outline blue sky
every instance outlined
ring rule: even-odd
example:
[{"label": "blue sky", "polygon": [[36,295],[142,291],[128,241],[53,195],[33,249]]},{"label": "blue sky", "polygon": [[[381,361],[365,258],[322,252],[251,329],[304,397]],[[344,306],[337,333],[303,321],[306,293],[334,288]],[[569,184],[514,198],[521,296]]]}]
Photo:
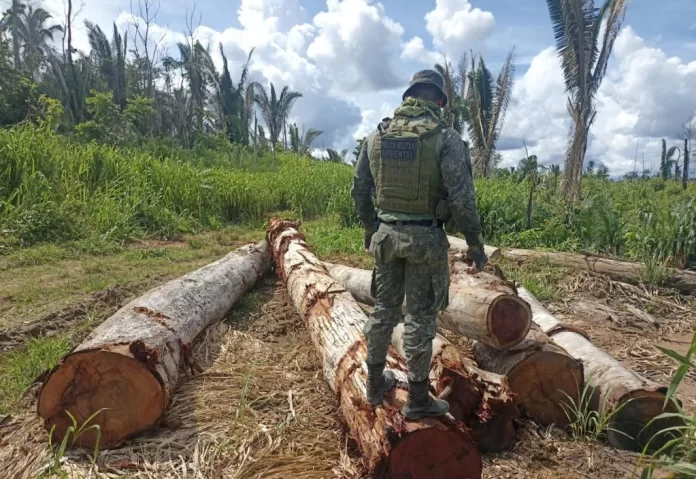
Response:
[{"label": "blue sky", "polygon": [[[493,66],[502,61],[512,45],[517,45],[519,71],[524,72],[526,65],[536,53],[547,46],[553,45],[554,40],[545,0],[493,0],[473,1],[471,5],[491,12],[495,15],[496,29],[492,41],[490,60]],[[696,42],[696,0],[663,0],[656,2],[649,0],[633,0],[627,11],[625,25],[629,25],[651,45],[669,51],[672,55],[685,57],[696,54],[696,49],[684,46],[690,42]],[[405,28],[407,37],[415,36],[428,37],[424,21],[425,14],[434,8],[435,1],[381,0],[388,14]],[[202,23],[218,30],[241,26],[236,15],[241,1],[197,0],[196,7],[203,17]],[[160,17],[163,23],[176,30],[183,30],[185,26],[184,16],[187,9],[191,10],[193,3],[188,0],[168,0],[162,4]],[[321,0],[301,0],[301,4],[307,14],[306,21],[326,8],[326,2]],[[123,1],[120,10],[128,10],[128,1]]]},{"label": "blue sky", "polygon": [[[255,47],[251,70],[253,79],[264,84],[286,85],[305,94],[294,108],[292,121],[305,128],[316,128],[325,131],[314,146],[320,150],[330,148],[352,150],[355,140],[371,132],[381,118],[392,114],[413,71],[428,67],[446,55],[455,65],[461,52],[472,50],[483,55],[495,75],[510,48],[515,45],[517,70],[512,99],[499,143],[506,167],[515,165],[523,155],[523,141],[545,164],[562,163],[570,125],[566,105],[566,95],[545,0],[432,0],[428,1],[376,0],[196,0],[197,11],[202,14],[201,27],[195,34],[204,44],[209,44],[218,63],[217,45],[223,45],[233,71],[238,71],[250,50]],[[605,79],[597,95],[597,119],[590,134],[587,158],[607,165],[615,176],[632,170],[636,145],[650,167],[658,165],[662,137],[671,146],[683,141],[683,126],[696,112],[696,0],[631,0],[621,32],[616,41]],[[88,18],[109,31],[114,20],[121,30],[129,30],[129,0],[82,0],[84,8],[77,24],[75,46],[87,51],[89,47],[81,20]],[[167,33],[163,46],[175,56],[177,41],[184,41],[186,11],[193,7],[193,0],[160,0],[161,7],[157,21],[158,31]],[[57,17],[62,17],[65,0],[35,0]]]}]

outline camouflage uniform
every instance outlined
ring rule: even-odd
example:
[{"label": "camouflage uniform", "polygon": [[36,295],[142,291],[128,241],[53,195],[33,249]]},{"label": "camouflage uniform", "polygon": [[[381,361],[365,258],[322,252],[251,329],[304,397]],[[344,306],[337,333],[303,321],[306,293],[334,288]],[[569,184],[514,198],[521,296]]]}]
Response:
[{"label": "camouflage uniform", "polygon": [[[411,213],[397,212],[375,207],[373,196],[376,188],[371,166],[370,149],[377,137],[390,130],[389,119],[384,119],[363,144],[356,164],[352,194],[358,216],[366,230],[375,230],[369,248],[375,259],[372,280],[372,294],[375,299],[375,308],[364,329],[368,348],[367,362],[373,376],[382,372],[393,329],[402,318],[402,306],[405,296],[406,308],[404,344],[407,363],[409,383],[422,383],[428,379],[432,350],[432,341],[435,335],[437,313],[448,306],[449,276],[447,252],[449,245],[442,223],[447,223],[450,233],[456,229],[463,232],[469,245],[482,245],[480,220],[477,212],[469,149],[458,133],[440,122],[437,165],[442,178],[438,178],[445,197],[438,205],[438,213]],[[419,99],[408,98],[408,90],[404,95],[404,102],[395,112],[392,123],[400,117],[400,111],[417,107],[440,119],[440,107],[434,103]],[[424,78],[437,72],[417,72],[412,85]],[[402,224],[418,220],[422,224]],[[444,214],[439,213],[444,205]]]}]

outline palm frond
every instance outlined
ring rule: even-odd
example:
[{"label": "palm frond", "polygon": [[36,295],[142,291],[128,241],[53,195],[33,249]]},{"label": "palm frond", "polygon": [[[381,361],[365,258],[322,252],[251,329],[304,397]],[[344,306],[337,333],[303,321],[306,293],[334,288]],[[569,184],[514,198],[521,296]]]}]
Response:
[{"label": "palm frond", "polygon": [[512,95],[512,91],[514,83],[515,70],[514,55],[515,48],[513,47],[509,53],[498,77],[496,84],[495,97],[492,106],[492,110],[488,126],[488,133],[489,143],[492,151],[496,141],[499,137],[501,131],[504,124],[506,112]]},{"label": "palm frond", "polygon": [[592,94],[596,93],[606,72],[609,58],[616,38],[623,24],[624,19],[629,0],[606,0],[599,14],[596,22],[593,43],[596,45],[604,18],[606,17],[606,28],[599,56],[592,73]]}]

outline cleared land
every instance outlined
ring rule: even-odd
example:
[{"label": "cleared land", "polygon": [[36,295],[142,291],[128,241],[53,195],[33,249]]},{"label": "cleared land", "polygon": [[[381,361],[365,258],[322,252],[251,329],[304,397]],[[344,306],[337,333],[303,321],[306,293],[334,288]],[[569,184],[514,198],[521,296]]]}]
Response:
[{"label": "cleared land", "polygon": [[[204,373],[180,378],[171,407],[159,428],[134,439],[118,449],[101,452],[97,459],[98,471],[106,477],[265,477],[364,477],[356,447],[345,431],[336,399],[320,373],[321,363],[284,287],[271,275],[235,305],[225,321],[207,330],[194,346],[194,356]],[[263,227],[252,229],[234,229],[186,238],[177,242],[145,241],[97,255],[74,257],[68,247],[55,246],[26,249],[0,259],[0,341],[4,350],[0,355],[0,469],[14,477],[35,477],[34,472],[51,463],[54,456],[47,446],[47,435],[36,415],[34,380],[117,308],[149,288],[218,259],[233,248],[264,238]],[[632,287],[590,273],[568,271],[533,262],[518,266],[500,260],[501,269],[531,290],[560,319],[587,332],[595,344],[629,367],[655,381],[668,383],[677,365],[654,347],[661,344],[685,354],[693,332],[696,304],[673,295]],[[485,478],[631,478],[638,455],[615,450],[599,443],[574,439],[559,429],[541,427],[528,420],[520,420],[512,449],[499,454],[483,454]],[[306,224],[309,240],[322,260],[370,268],[371,258],[354,250],[360,231],[334,229],[330,219]],[[86,476],[92,465],[89,451],[68,451],[61,468],[72,477]],[[696,377],[691,372],[678,392],[688,412],[696,411]],[[446,335],[464,353],[471,354],[471,342],[451,334]],[[649,324],[635,309],[649,313],[660,326]]]}]

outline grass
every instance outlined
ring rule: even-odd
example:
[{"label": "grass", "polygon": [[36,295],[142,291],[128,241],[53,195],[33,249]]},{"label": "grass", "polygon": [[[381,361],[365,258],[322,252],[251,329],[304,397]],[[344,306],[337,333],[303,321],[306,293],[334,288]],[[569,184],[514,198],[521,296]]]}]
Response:
[{"label": "grass", "polygon": [[527,261],[521,264],[512,261],[508,261],[503,258],[497,261],[498,264],[505,273],[508,278],[519,283],[533,294],[539,301],[553,301],[559,298],[560,291],[559,286],[561,279],[565,276],[566,272],[563,268],[554,267],[542,260]]},{"label": "grass", "polygon": [[650,442],[645,446],[640,459],[637,464],[635,474],[644,462],[650,462],[641,471],[640,479],[652,479],[655,470],[662,470],[669,471],[673,479],[687,479],[696,477],[696,414],[688,415],[675,400],[674,395],[690,369],[696,369],[696,361],[692,358],[696,357],[696,333],[694,333],[690,347],[687,353],[683,356],[673,350],[658,346],[662,353],[678,362],[679,366],[675,372],[666,395],[665,404],[672,402],[677,409],[677,413],[665,413],[655,418],[646,427],[650,426],[652,422],[668,417],[677,417],[683,421],[683,425],[672,427],[657,434],[672,433],[672,439],[650,455],[646,454],[650,447]]},{"label": "grass", "polygon": [[624,433],[610,427],[613,418],[627,405],[629,401],[623,403],[616,407],[609,409],[607,401],[609,397],[605,395],[598,407],[594,407],[596,391],[591,385],[592,379],[587,377],[577,401],[564,392],[566,399],[560,403],[570,423],[568,427],[571,435],[574,439],[592,442],[604,439],[609,430],[623,435]]},{"label": "grass", "polygon": [[53,337],[35,338],[28,341],[24,348],[0,355],[0,415],[9,412],[19,401],[22,395],[35,379],[45,371],[55,366],[61,357],[71,349],[71,340],[67,334],[63,334]]},{"label": "grass", "polygon": [[[155,142],[131,148],[119,148],[91,143],[79,143],[27,124],[0,132],[0,146],[5,162],[0,171],[0,255],[11,253],[14,265],[24,265],[116,250],[141,237],[177,240],[208,230],[218,230],[230,225],[255,225],[259,230],[271,211],[288,211],[293,217],[307,221],[329,215],[338,218],[339,232],[319,229],[311,233],[331,250],[358,255],[360,231],[350,193],[353,172],[349,166],[313,160],[288,153],[254,152],[222,142],[188,151]],[[644,181],[610,182],[588,177],[583,183],[584,201],[572,209],[564,205],[554,185],[546,176],[537,190],[529,229],[526,225],[527,186],[506,170],[499,170],[494,178],[476,178],[476,195],[485,239],[493,245],[568,251],[587,250],[651,262],[652,280],[659,279],[659,265],[682,267],[696,263],[696,184],[682,190],[679,184],[655,178]],[[23,247],[46,244],[46,252],[22,252]],[[70,244],[71,248],[50,250],[55,243]],[[204,248],[194,240],[189,246],[193,250]]]}]

